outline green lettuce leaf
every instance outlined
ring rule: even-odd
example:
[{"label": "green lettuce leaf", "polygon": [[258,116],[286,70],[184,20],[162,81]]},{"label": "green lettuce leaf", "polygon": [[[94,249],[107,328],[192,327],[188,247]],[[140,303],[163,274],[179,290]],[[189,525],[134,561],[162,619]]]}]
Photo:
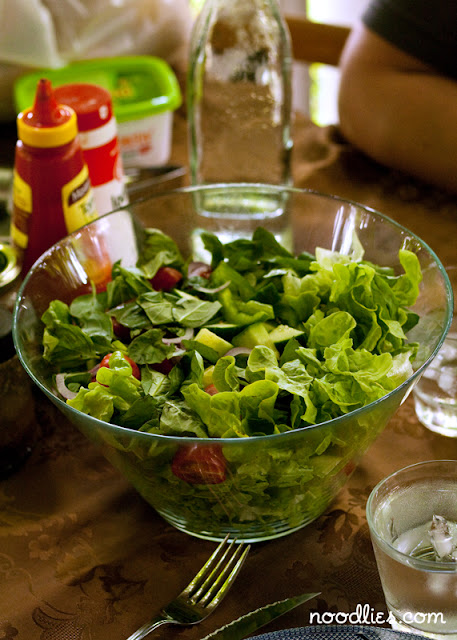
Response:
[{"label": "green lettuce leaf", "polygon": [[152,279],[159,269],[164,266],[170,266],[182,271],[184,265],[184,261],[178,247],[172,238],[157,229],[150,228],[145,230],[145,236],[141,254],[137,263],[137,265],[142,271],[147,278]]},{"label": "green lettuce leaf", "polygon": [[175,347],[172,345],[166,345],[162,340],[164,334],[161,329],[149,329],[132,340],[128,346],[128,354],[131,359],[139,365],[146,364],[155,364],[160,363],[164,360],[169,358],[175,353]]},{"label": "green lettuce leaf", "polygon": [[77,367],[88,361],[97,357],[98,353],[93,340],[78,326],[73,324],[68,305],[58,300],[53,300],[42,316],[42,321],[45,327],[42,340],[43,346],[43,358],[63,371]]},{"label": "green lettuce leaf", "polygon": [[218,301],[211,301],[203,300],[197,297],[186,295],[177,301],[173,308],[173,317],[175,322],[185,327],[194,328],[199,327],[210,322],[222,307]]}]

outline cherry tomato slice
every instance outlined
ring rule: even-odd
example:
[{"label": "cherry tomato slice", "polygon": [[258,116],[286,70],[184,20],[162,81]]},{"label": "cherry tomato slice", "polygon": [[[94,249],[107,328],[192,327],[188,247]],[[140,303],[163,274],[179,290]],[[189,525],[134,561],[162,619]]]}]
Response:
[{"label": "cherry tomato slice", "polygon": [[[141,376],[139,368],[137,364],[128,356],[124,354],[124,359],[129,363],[132,368],[132,375],[140,381]],[[113,353],[107,353],[102,359],[100,363],[99,367],[109,367],[109,360],[112,354]]]},{"label": "cherry tomato slice", "polygon": [[161,267],[150,281],[152,286],[155,290],[170,291],[181,281],[183,277],[181,272],[176,269],[172,267]]},{"label": "cherry tomato slice", "polygon": [[209,266],[208,269],[200,274],[201,277],[208,280],[211,278],[212,272],[212,270]]},{"label": "cherry tomato slice", "polygon": [[355,470],[356,466],[355,462],[351,460],[351,461],[348,462],[343,469],[343,473],[348,476],[350,476],[353,472]]},{"label": "cherry tomato slice", "polygon": [[171,360],[167,359],[165,359],[161,362],[150,365],[151,369],[152,369],[161,373],[165,375],[168,375],[174,366],[175,363]]},{"label": "cherry tomato slice", "polygon": [[114,335],[121,340],[128,341],[130,337],[130,329],[124,325],[120,323],[113,317],[111,317]]},{"label": "cherry tomato slice", "polygon": [[218,390],[214,384],[210,384],[203,390],[207,393],[212,396],[218,393]]},{"label": "cherry tomato slice", "polygon": [[222,449],[220,445],[202,445],[196,444],[179,448],[173,459],[171,469],[174,475],[180,479],[190,484],[218,484],[225,481],[226,473],[226,460],[222,453]]}]

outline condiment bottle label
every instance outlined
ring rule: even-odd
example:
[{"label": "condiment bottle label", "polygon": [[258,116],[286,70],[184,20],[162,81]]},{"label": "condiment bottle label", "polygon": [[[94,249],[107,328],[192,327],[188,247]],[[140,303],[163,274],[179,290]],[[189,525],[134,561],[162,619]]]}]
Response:
[{"label": "condiment bottle label", "polygon": [[66,226],[69,234],[98,217],[98,213],[95,206],[95,202],[93,192],[91,186],[87,165],[85,164],[80,172],[77,176],[62,187],[62,206]]},{"label": "condiment bottle label", "polygon": [[14,170],[13,177],[13,191],[12,195],[14,204],[16,208],[16,213],[14,220],[11,224],[10,234],[15,245],[22,250],[26,249],[28,242],[28,237],[27,233],[28,225],[28,218],[32,211],[32,191],[30,185],[25,182],[20,176],[16,170]]},{"label": "condiment bottle label", "polygon": [[80,132],[79,136],[85,160],[88,168],[97,210],[99,214],[107,213],[128,204],[128,197],[125,185],[122,160],[117,135],[117,126],[114,117],[104,125],[90,131]]}]

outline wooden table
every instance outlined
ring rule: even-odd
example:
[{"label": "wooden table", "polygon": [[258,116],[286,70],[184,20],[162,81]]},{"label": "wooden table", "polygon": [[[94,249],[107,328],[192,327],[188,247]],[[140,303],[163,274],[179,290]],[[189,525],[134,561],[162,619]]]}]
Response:
[{"label": "wooden table", "polygon": [[[214,543],[195,539],[170,527],[150,508],[107,461],[35,390],[36,432],[38,439],[31,456],[18,471],[0,483],[0,639],[9,640],[123,640],[179,592],[215,547]],[[371,489],[382,477],[407,464],[429,459],[457,457],[457,440],[432,434],[417,421],[411,397],[400,408],[329,509],[311,525],[287,537],[254,545],[235,587],[213,615],[197,627],[180,628],[164,627],[155,632],[154,638],[195,640],[244,613],[272,601],[306,591],[319,591],[322,595],[265,627],[263,631],[304,626],[316,621],[331,622],[335,613],[378,612],[387,615],[365,519],[365,503]],[[455,262],[457,229],[457,198],[372,163],[341,140],[333,127],[320,129],[300,117],[295,122],[293,167],[295,184],[359,201],[390,216],[424,238],[445,264]],[[186,131],[183,112],[176,114],[172,162],[187,164]]]}]

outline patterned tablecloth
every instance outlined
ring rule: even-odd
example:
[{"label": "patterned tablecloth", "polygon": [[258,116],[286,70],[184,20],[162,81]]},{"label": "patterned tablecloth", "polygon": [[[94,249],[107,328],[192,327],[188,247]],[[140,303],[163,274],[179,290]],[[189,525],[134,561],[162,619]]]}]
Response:
[{"label": "patterned tablecloth", "polygon": [[[37,442],[30,457],[17,472],[0,482],[0,640],[123,640],[179,592],[215,547],[214,543],[195,539],[177,531],[163,521],[92,446],[35,390],[36,434]],[[351,479],[325,514],[311,525],[285,538],[254,545],[235,587],[215,613],[197,627],[163,627],[155,632],[154,638],[195,640],[242,614],[277,599],[308,591],[320,591],[322,595],[265,627],[263,631],[335,622],[336,612],[358,615],[357,624],[370,624],[376,612],[387,615],[365,519],[365,503],[371,489],[382,477],[407,464],[434,458],[457,458],[457,441],[432,434],[418,423],[410,396],[366,454]],[[318,128],[301,117],[295,122],[293,167],[295,184],[350,198],[380,210],[425,238],[445,264],[455,262],[457,230],[457,199],[372,163],[341,140],[335,127]],[[175,118],[173,162],[187,164],[185,121],[181,112]],[[4,394],[0,401],[6,406],[8,399]]]}]

